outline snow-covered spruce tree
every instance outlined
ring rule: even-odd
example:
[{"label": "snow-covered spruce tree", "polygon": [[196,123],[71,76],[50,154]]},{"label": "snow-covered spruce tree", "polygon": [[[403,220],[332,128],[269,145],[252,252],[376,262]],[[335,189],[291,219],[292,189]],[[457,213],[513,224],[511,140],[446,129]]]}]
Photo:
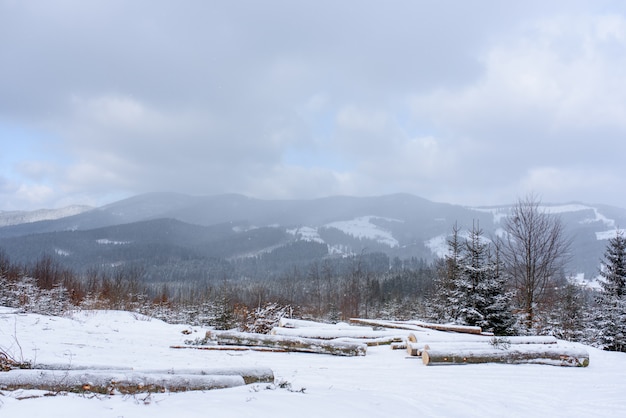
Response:
[{"label": "snow-covered spruce tree", "polygon": [[596,326],[598,330],[598,341],[605,350],[626,352],[626,238],[622,230],[618,230],[615,237],[611,238],[608,242],[603,258],[600,271],[602,289],[598,298],[598,307],[595,318]]},{"label": "snow-covered spruce tree", "polygon": [[460,321],[468,325],[479,326],[498,335],[510,335],[513,331],[514,319],[511,308],[512,295],[506,290],[506,279],[503,275],[497,251],[493,252],[489,241],[484,238],[483,232],[476,223],[470,232],[469,238],[465,242],[460,268],[461,272],[456,290],[457,298],[460,302]]},{"label": "snow-covered spruce tree", "polygon": [[490,242],[484,238],[482,230],[476,224],[469,233],[469,238],[462,241],[459,235],[459,229],[455,224],[451,238],[448,242],[449,253],[438,263],[436,283],[436,293],[431,302],[430,309],[435,320],[450,321],[466,325],[479,326],[498,335],[507,335],[513,333],[515,320],[511,308],[512,294],[507,291],[507,280],[503,273],[498,252],[492,249]]},{"label": "snow-covered spruce tree", "polygon": [[444,257],[436,262],[435,271],[436,271],[435,282],[435,293],[429,304],[429,309],[434,320],[446,322],[452,321],[456,321],[459,315],[458,309],[459,304],[457,288],[460,274],[460,269],[462,245],[457,224],[455,223],[450,239],[447,240],[448,252]]},{"label": "snow-covered spruce tree", "polygon": [[548,313],[546,318],[547,324],[544,328],[544,333],[551,334],[558,338],[573,341],[583,341],[585,338],[585,330],[589,320],[585,304],[583,290],[576,284],[569,281],[558,289],[553,307]]}]

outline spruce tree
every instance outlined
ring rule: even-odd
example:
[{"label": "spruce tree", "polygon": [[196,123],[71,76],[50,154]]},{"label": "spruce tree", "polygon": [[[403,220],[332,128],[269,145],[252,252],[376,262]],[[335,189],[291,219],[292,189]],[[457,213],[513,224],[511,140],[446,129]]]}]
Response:
[{"label": "spruce tree", "polygon": [[460,266],[462,250],[462,243],[460,239],[458,226],[454,224],[451,238],[447,240],[448,252],[442,259],[439,259],[436,265],[435,293],[431,307],[430,306],[434,319],[440,321],[456,321],[459,315],[458,309],[459,305],[458,294],[457,290],[460,273]]},{"label": "spruce tree", "polygon": [[604,254],[600,271],[602,289],[598,298],[598,310],[596,316],[596,324],[599,334],[599,342],[605,350],[626,352],[626,238],[621,230],[618,230],[615,237],[610,239]]},{"label": "spruce tree", "polygon": [[503,275],[499,257],[497,251],[492,253],[492,245],[483,237],[483,233],[478,225],[474,225],[466,242],[458,288],[460,292],[459,299],[463,301],[461,311],[461,317],[467,325],[479,326],[498,335],[508,335],[513,333],[514,318],[511,307],[512,294],[506,290],[506,279]]},{"label": "spruce tree", "polygon": [[433,301],[432,310],[435,314],[435,319],[449,321],[464,325],[479,326],[498,335],[508,335],[513,333],[514,318],[512,314],[511,306],[512,294],[506,290],[506,277],[503,276],[498,254],[493,252],[490,242],[484,237],[481,229],[476,224],[469,233],[469,238],[461,242],[458,226],[455,225],[450,239],[448,243],[448,254],[438,263],[436,285],[437,293]]}]

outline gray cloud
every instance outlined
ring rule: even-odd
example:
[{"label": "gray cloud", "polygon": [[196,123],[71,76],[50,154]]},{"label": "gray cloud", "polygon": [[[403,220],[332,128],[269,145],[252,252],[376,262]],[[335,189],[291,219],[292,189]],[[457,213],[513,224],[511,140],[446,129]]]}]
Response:
[{"label": "gray cloud", "polygon": [[[622,187],[626,106],[626,86],[622,76],[626,44],[626,15],[621,2],[528,2],[518,5],[493,1],[463,2],[393,1],[304,2],[122,1],[0,1],[0,141],[12,152],[2,160],[0,192],[5,208],[54,206],[80,200],[98,204],[114,197],[154,190],[171,190],[199,194],[238,192],[260,197],[312,197],[336,194],[370,195],[408,191],[432,199],[471,204],[507,203],[531,189],[547,200],[581,200],[626,205],[609,187]],[[28,135],[38,152],[20,145],[21,135]]]}]

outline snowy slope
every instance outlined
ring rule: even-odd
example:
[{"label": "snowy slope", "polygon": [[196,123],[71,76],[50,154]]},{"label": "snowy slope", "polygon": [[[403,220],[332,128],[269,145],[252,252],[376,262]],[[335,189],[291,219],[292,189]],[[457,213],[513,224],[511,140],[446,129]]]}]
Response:
[{"label": "snowy slope", "polygon": [[[0,396],[0,416],[4,418],[43,417],[49,418],[106,417],[162,418],[175,416],[194,417],[383,417],[400,416],[457,417],[532,417],[626,416],[626,381],[623,377],[626,369],[626,354],[602,352],[589,347],[591,362],[588,368],[566,368],[537,365],[507,365],[493,364],[454,366],[425,366],[417,358],[407,358],[405,351],[391,351],[388,346],[370,347],[365,357],[340,357],[298,353],[226,352],[170,349],[170,345],[204,334],[204,330],[180,325],[172,325],[126,312],[96,311],[78,313],[66,318],[18,314],[0,307],[0,346],[37,363],[58,363],[73,367],[93,365],[165,370],[169,369],[215,367],[270,367],[274,372],[277,383],[287,382],[291,385],[255,384],[228,389],[170,394],[97,396],[71,394],[47,397],[36,391],[3,392]],[[440,338],[455,338],[450,334],[428,331]],[[182,335],[183,330],[193,331],[190,336]],[[63,371],[58,371],[58,378],[63,379]]]},{"label": "snowy slope", "polygon": [[0,227],[29,223],[47,220],[55,220],[79,214],[93,209],[93,207],[81,205],[74,205],[59,209],[43,209],[32,211],[0,211]]}]

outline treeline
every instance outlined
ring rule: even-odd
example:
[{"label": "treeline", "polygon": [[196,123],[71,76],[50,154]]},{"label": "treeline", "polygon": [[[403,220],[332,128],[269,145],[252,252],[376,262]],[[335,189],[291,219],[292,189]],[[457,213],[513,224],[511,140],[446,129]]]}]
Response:
[{"label": "treeline", "polygon": [[424,300],[434,291],[433,268],[431,264],[415,259],[391,262],[385,254],[364,254],[332,260],[315,261],[302,270],[294,266],[290,271],[262,280],[242,277],[236,280],[217,277],[206,281],[184,282],[158,282],[146,279],[146,269],[141,266],[128,265],[104,269],[91,269],[85,273],[77,273],[65,267],[54,257],[45,255],[31,265],[15,265],[4,252],[0,251],[0,305],[20,308],[26,311],[57,314],[63,311],[76,308],[129,310],[152,314],[165,320],[214,325],[218,318],[222,320],[238,311],[249,311],[271,303],[296,307],[299,315],[330,321],[337,321],[359,316],[406,319],[423,314]]}]

